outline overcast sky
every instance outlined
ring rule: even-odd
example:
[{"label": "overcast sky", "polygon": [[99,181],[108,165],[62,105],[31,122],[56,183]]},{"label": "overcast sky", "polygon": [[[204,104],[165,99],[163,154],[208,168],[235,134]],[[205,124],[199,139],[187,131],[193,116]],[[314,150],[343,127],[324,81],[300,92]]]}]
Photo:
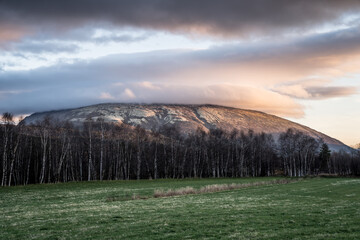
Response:
[{"label": "overcast sky", "polygon": [[360,0],[315,0],[309,1],[291,0],[100,0],[27,1],[0,1],[0,112],[10,111],[16,115],[29,114],[38,111],[69,108],[105,102],[174,103],[189,103],[196,104],[209,103],[258,110],[277,115],[309,126],[351,145],[360,142]]}]

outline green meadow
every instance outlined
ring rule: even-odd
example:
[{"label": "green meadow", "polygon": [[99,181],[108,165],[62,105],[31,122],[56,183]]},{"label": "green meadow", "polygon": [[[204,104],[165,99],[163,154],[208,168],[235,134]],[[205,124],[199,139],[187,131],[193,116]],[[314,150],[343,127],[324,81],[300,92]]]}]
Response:
[{"label": "green meadow", "polygon": [[[81,182],[6,187],[0,188],[0,239],[165,239],[334,239],[360,239],[360,178],[306,178],[292,183],[251,186],[245,188],[208,193],[156,198],[152,197],[155,190],[164,190],[191,187],[195,189],[214,184],[242,184],[260,181],[271,181],[282,178],[244,178],[240,179],[204,179],[160,180]],[[134,195],[148,198],[131,200]]]}]

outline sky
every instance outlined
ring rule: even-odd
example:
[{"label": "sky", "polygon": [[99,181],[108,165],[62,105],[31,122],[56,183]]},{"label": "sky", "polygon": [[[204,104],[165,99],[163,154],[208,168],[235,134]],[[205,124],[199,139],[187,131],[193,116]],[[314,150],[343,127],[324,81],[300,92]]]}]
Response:
[{"label": "sky", "polygon": [[78,107],[105,102],[208,104],[214,104],[263,111],[306,125],[340,140],[349,145],[360,144],[360,0],[291,0],[87,0],[67,0],[57,1],[35,0],[0,0],[0,112],[10,112],[17,116],[43,111]]}]

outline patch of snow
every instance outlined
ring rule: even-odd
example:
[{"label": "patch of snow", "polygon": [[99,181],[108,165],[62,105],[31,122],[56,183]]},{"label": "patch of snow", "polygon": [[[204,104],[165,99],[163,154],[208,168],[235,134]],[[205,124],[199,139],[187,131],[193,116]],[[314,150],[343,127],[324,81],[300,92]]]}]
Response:
[{"label": "patch of snow", "polygon": [[142,122],[141,119],[129,119],[128,122],[131,123],[138,125],[141,125]]},{"label": "patch of snow", "polygon": [[150,117],[155,116],[155,112],[151,110],[146,109],[142,109],[136,108],[138,109],[132,109],[130,113],[129,112],[130,116],[142,118],[146,117]]},{"label": "patch of snow", "polygon": [[216,110],[212,111],[208,108],[205,109],[201,108],[196,110],[198,111],[197,112],[201,118],[205,120],[209,123],[214,124],[218,123],[220,119],[219,116],[218,112]]},{"label": "patch of snow", "polygon": [[85,122],[86,119],[84,118],[74,118],[70,119],[70,122]]},{"label": "patch of snow", "polygon": [[111,115],[107,117],[110,121],[112,121],[122,123],[124,120],[124,118],[120,116],[117,116]]}]

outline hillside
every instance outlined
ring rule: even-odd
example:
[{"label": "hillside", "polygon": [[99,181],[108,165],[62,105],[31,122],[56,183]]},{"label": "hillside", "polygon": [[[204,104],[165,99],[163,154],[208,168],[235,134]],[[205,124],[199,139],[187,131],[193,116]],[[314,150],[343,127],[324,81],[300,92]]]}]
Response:
[{"label": "hillside", "polygon": [[29,124],[35,124],[48,116],[52,119],[60,121],[67,121],[72,122],[75,126],[79,126],[88,119],[96,120],[100,118],[109,123],[121,123],[134,126],[139,125],[143,128],[150,130],[157,129],[163,126],[167,126],[176,125],[184,134],[193,132],[200,128],[206,131],[212,128],[220,128],[229,131],[236,129],[246,132],[251,129],[256,133],[263,132],[272,134],[276,138],[283,132],[290,128],[298,130],[316,139],[321,139],[330,146],[333,151],[343,150],[348,151],[352,149],[339,141],[313,129],[279,117],[261,112],[213,105],[181,105],[159,104],[152,104],[146,105],[113,103],[111,104],[101,104],[72,109],[35,113],[25,118],[22,123]]}]

